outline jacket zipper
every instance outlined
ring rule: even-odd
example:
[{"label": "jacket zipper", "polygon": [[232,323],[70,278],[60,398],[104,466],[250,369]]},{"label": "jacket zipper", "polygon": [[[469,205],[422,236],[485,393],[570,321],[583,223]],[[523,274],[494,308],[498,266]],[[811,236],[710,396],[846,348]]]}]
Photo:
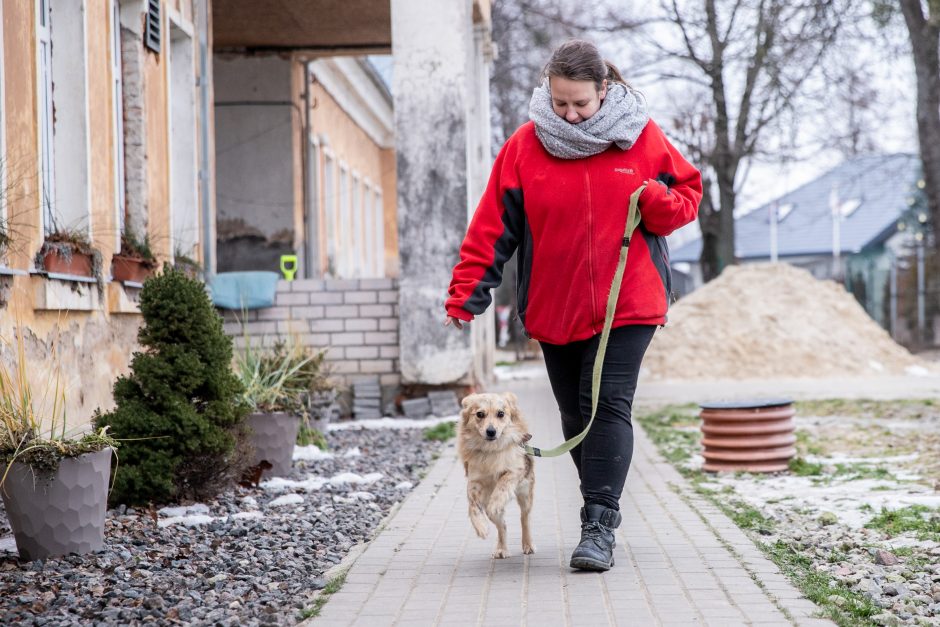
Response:
[{"label": "jacket zipper", "polygon": [[585,173],[588,217],[588,257],[589,279],[591,302],[591,310],[592,314],[591,323],[592,331],[596,334],[597,307],[594,275],[593,248],[593,206],[591,194],[591,182],[589,170],[587,163],[585,163]]}]

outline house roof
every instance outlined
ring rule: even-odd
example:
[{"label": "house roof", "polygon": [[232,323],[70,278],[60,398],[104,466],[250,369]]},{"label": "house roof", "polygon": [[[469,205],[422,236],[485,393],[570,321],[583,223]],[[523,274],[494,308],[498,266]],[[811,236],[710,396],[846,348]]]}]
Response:
[{"label": "house roof", "polygon": [[[921,171],[920,159],[914,154],[894,154],[857,157],[846,161],[814,180],[779,198],[765,204],[735,220],[735,255],[740,259],[770,258],[770,208],[776,202],[780,217],[777,228],[778,256],[833,254],[833,231],[832,204],[836,198],[843,214],[839,229],[841,255],[860,252],[863,248],[882,242],[895,232],[897,219],[908,206],[908,199]],[[698,262],[701,251],[701,237],[678,247],[671,256],[672,262]]]}]

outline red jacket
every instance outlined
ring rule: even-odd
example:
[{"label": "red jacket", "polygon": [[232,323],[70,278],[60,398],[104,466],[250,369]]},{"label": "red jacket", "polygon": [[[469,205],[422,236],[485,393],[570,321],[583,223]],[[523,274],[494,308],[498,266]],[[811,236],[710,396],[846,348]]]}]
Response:
[{"label": "red jacket", "polygon": [[671,145],[657,125],[651,120],[630,149],[623,151],[614,145],[604,152],[587,158],[568,160],[552,157],[541,145],[532,122],[525,123],[506,142],[495,161],[487,188],[471,221],[455,267],[445,307],[448,315],[467,321],[484,311],[491,301],[490,290],[500,284],[503,265],[518,248],[517,310],[529,337],[552,344],[563,344],[588,338],[602,331],[610,284],[617,265],[631,193],[644,181],[652,181],[638,201],[643,222],[632,238],[613,327],[635,324],[664,325],[672,287],[665,235],[695,219],[702,192],[700,173]]}]

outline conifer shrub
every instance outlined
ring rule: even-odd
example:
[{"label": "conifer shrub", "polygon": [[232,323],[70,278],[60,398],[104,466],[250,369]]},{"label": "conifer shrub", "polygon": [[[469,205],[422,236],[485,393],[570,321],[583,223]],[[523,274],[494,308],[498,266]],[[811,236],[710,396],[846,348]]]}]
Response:
[{"label": "conifer shrub", "polygon": [[244,423],[248,408],[241,402],[242,387],[232,371],[232,340],[224,334],[221,319],[213,307],[202,283],[166,264],[162,274],[149,278],[142,289],[140,300],[143,323],[137,336],[143,350],[134,354],[129,374],[118,379],[114,386],[115,409],[107,413],[96,412],[95,427],[109,426],[111,435],[123,442],[110,501],[129,505],[209,498],[233,482],[241,473],[246,462],[247,442]]}]

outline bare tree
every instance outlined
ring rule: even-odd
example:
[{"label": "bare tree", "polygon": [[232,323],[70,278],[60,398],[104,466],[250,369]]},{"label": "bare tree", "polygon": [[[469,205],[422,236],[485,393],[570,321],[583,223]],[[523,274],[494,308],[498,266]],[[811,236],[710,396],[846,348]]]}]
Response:
[{"label": "bare tree", "polygon": [[704,100],[691,118],[675,121],[687,149],[700,159],[708,193],[698,212],[703,238],[701,261],[704,280],[713,278],[734,261],[734,214],[741,168],[746,159],[760,154],[773,130],[795,112],[799,97],[822,64],[855,0],[709,0],[681,4],[676,0],[661,0],[668,22],[678,35],[678,44],[671,45],[658,39],[652,42],[661,59],[661,77],[686,83],[687,91]]},{"label": "bare tree", "polygon": [[538,83],[538,78],[554,47],[567,38],[577,36],[581,31],[574,25],[566,24],[561,15],[561,9],[557,0],[495,0],[492,6],[493,40],[498,50],[490,82],[491,90],[491,114],[493,137],[492,145],[494,152],[498,151],[507,138],[528,119],[528,105],[534,88]]},{"label": "bare tree", "polygon": [[[916,76],[917,92],[917,122],[918,138],[927,199],[934,242],[940,242],[940,0],[898,0],[909,35]],[[876,2],[876,8],[885,9],[886,2]]]}]

